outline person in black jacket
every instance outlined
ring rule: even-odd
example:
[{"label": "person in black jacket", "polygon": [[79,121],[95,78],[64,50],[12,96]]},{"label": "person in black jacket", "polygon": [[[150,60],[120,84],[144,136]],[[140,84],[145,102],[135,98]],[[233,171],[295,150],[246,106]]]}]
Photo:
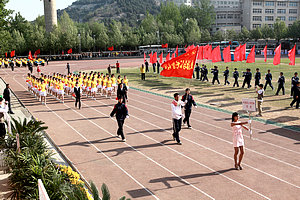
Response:
[{"label": "person in black jacket", "polygon": [[33,72],[33,67],[31,61],[28,61],[28,69],[32,75]]},{"label": "person in black jacket", "polygon": [[3,98],[6,99],[4,100],[8,102],[8,106],[9,110],[8,113],[10,114],[14,114],[11,108],[11,104],[10,93],[10,89],[9,91],[10,87],[9,84],[6,84],[6,89],[5,87],[3,94]]},{"label": "person in black jacket", "polygon": [[121,98],[123,103],[126,104],[126,102],[128,102],[127,92],[127,88],[125,84],[123,83],[123,79],[122,79],[120,84],[118,85],[117,94],[117,98]]},{"label": "person in black jacket", "polygon": [[255,87],[259,86],[261,78],[261,71],[260,73],[259,68],[256,69],[255,80]]},{"label": "person in black jacket", "polygon": [[226,67],[226,69],[223,73],[225,78],[225,81],[224,85],[226,86],[226,84],[230,85],[230,82],[228,81],[229,73],[229,67]]},{"label": "person in black jacket", "polygon": [[149,72],[149,64],[147,60],[146,60],[145,64],[146,70],[146,72]]},{"label": "person in black jacket", "polygon": [[123,142],[127,141],[126,140],[124,136],[123,129],[123,125],[126,118],[129,118],[128,111],[128,110],[125,104],[123,103],[122,102],[122,97],[118,97],[118,102],[114,107],[113,111],[111,112],[110,117],[112,117],[116,114],[117,123],[118,123],[117,137],[119,137],[121,136]]},{"label": "person in black jacket", "polygon": [[185,107],[184,105],[185,111],[185,118],[183,120],[184,125],[186,123],[187,123],[188,128],[192,128],[190,124],[190,120],[189,119],[191,114],[192,108],[192,106],[196,106],[194,107],[197,108],[197,105],[193,98],[193,97],[190,93],[190,89],[188,88],[184,91],[186,91],[185,95],[182,96],[182,100],[181,101],[185,103]]},{"label": "person in black jacket", "polygon": [[268,83],[273,91],[274,89],[274,88],[272,84],[272,73],[271,75],[270,70],[268,70],[268,72],[265,77],[266,82],[264,88],[264,90],[266,90]]},{"label": "person in black jacket", "polygon": [[78,82],[76,82],[76,86],[74,88],[75,99],[76,99],[75,103],[75,107],[77,108],[77,104],[78,104],[78,108],[81,109],[81,96],[82,92],[80,87],[78,86]]},{"label": "person in black jacket", "polygon": [[67,67],[66,68],[68,72],[69,75],[70,73],[70,65],[71,64],[67,63]]},{"label": "person in black jacket", "polygon": [[157,74],[160,74],[160,64],[158,60],[157,63]]},{"label": "person in black jacket", "polygon": [[237,87],[239,87],[238,79],[239,77],[239,71],[238,73],[237,68],[233,69],[235,70],[233,73],[233,77],[235,80],[234,84],[233,85],[234,88],[236,84]]},{"label": "person in black jacket", "polygon": [[285,86],[284,88],[285,81],[285,77],[283,76],[283,72],[280,72],[280,75],[278,81],[278,89],[276,93],[277,96],[282,88],[282,92],[284,96],[285,94]]},{"label": "person in black jacket", "polygon": [[202,81],[204,82],[205,80],[209,82],[208,77],[207,79],[208,72],[208,70],[205,64],[202,68],[203,77]]},{"label": "person in black jacket", "polygon": [[251,82],[252,76],[251,69],[248,68],[246,71],[245,73],[244,71],[243,78],[244,76],[244,81],[242,87],[242,89],[243,87],[244,89],[246,82],[248,86],[248,90],[251,86]]},{"label": "person in black jacket", "polygon": [[293,87],[293,91],[294,89],[293,93],[294,97],[293,95],[293,100],[290,105],[292,108],[293,106],[296,102],[296,109],[300,108],[299,107],[300,101],[300,82],[297,82],[296,85],[296,87]]},{"label": "person in black jacket", "polygon": [[[200,73],[200,68],[198,63],[196,63],[195,72],[196,70],[196,79],[199,80],[199,73],[200,75],[199,71]],[[202,75],[201,76],[202,78]]]},{"label": "person in black jacket", "polygon": [[219,71],[217,66],[214,66],[214,69],[212,69],[211,73],[213,73],[213,78],[212,82],[213,86],[216,80],[219,85],[220,83],[220,82],[218,78]]},{"label": "person in black jacket", "polygon": [[293,97],[294,87],[298,87],[296,86],[299,81],[298,73],[296,71],[294,74],[294,77],[292,77],[292,84],[291,93],[291,97]]}]

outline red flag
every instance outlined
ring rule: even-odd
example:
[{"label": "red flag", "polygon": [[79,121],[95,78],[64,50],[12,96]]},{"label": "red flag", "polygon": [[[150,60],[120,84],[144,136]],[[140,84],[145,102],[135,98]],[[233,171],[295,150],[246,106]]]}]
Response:
[{"label": "red flag", "polygon": [[11,57],[12,59],[15,55],[15,49],[14,51],[11,51],[10,55],[11,53]]},{"label": "red flag", "polygon": [[144,51],[144,64],[146,61],[146,55]]},{"label": "red flag", "polygon": [[158,62],[162,63],[163,61],[163,53],[161,53],[160,57],[159,55],[160,61]]},{"label": "red flag", "polygon": [[173,59],[162,64],[162,67],[163,69],[160,75],[168,77],[181,77],[191,79],[193,74],[198,48],[199,47],[195,47],[194,49],[184,54]]},{"label": "red flag", "polygon": [[169,61],[170,59],[170,53],[168,53],[166,57],[166,61]]},{"label": "red flag", "polygon": [[231,62],[231,58],[230,45],[228,46],[225,48],[224,47],[223,54],[223,58],[225,63]]},{"label": "red flag", "polygon": [[176,58],[175,57],[175,51],[172,55],[172,59]]},{"label": "red flag", "polygon": [[248,55],[246,63],[255,63],[255,45],[254,45],[251,50],[249,55]]},{"label": "red flag", "polygon": [[113,51],[114,49],[114,47],[112,46],[108,48],[109,51]]},{"label": "red flag", "polygon": [[266,45],[263,50],[264,54],[264,62],[267,62],[267,45]]},{"label": "red flag", "polygon": [[162,48],[168,48],[168,43],[164,44],[162,44]]},{"label": "red flag", "polygon": [[197,56],[197,60],[203,60],[203,46],[199,46],[198,49]]},{"label": "red flag", "polygon": [[175,53],[176,53],[177,57],[179,56],[178,51],[178,45],[177,45]]},{"label": "red flag", "polygon": [[239,47],[236,47],[234,54],[234,62],[240,61],[240,57],[241,55],[240,51],[241,49],[241,45],[237,46]]},{"label": "red flag", "polygon": [[36,55],[40,54],[40,49],[36,50],[38,51],[35,51],[34,55]]},{"label": "red flag", "polygon": [[212,46],[211,45],[207,45],[205,46],[204,46],[203,50],[204,54],[203,52],[204,58],[204,59],[211,60],[211,58]]},{"label": "red flag", "polygon": [[289,65],[295,65],[295,59],[296,47],[296,43],[293,48],[288,52],[288,56],[290,61]]},{"label": "red flag", "polygon": [[30,50],[29,52],[28,59],[33,60],[32,55]]},{"label": "red flag", "polygon": [[194,44],[189,46],[185,49],[186,52],[190,52],[189,51],[194,49],[195,48]]},{"label": "red flag", "polygon": [[5,56],[7,59],[7,52],[5,52]]},{"label": "red flag", "polygon": [[150,62],[152,65],[153,61],[153,56],[152,51],[150,55],[149,53],[150,59],[149,63]]},{"label": "red flag", "polygon": [[153,63],[156,63],[157,61],[157,53],[156,51],[153,55],[152,60],[153,58]]},{"label": "red flag", "polygon": [[72,48],[67,51],[68,54],[72,54]]},{"label": "red flag", "polygon": [[246,60],[246,44],[245,44],[241,46],[240,51],[240,61]]},{"label": "red flag", "polygon": [[62,55],[64,55],[64,51],[62,51]]},{"label": "red flag", "polygon": [[213,49],[212,54],[212,61],[213,63],[222,61],[221,56],[220,50],[220,46],[217,46],[217,47]]},{"label": "red flag", "polygon": [[275,50],[275,55],[273,61],[273,65],[277,65],[281,63],[281,43]]}]

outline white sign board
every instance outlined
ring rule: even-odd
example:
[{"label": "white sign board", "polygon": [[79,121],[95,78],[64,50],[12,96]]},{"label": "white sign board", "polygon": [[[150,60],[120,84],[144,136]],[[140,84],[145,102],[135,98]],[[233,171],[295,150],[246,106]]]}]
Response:
[{"label": "white sign board", "polygon": [[244,98],[246,99],[242,99],[242,102],[243,110],[251,112],[256,112],[256,100],[254,99],[248,99]]},{"label": "white sign board", "polygon": [[50,199],[41,180],[42,179],[38,179],[38,183],[39,195],[39,200],[50,200]]}]

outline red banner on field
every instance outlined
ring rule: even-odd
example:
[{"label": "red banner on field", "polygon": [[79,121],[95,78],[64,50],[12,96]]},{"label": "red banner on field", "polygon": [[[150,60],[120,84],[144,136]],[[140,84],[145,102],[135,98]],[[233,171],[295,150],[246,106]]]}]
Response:
[{"label": "red banner on field", "polygon": [[231,58],[230,45],[228,46],[226,48],[225,47],[223,51],[223,55],[224,63],[226,63],[231,62]]},{"label": "red banner on field", "polygon": [[293,48],[288,52],[288,56],[290,61],[289,65],[295,65],[295,61],[296,47],[296,43]]},{"label": "red banner on field", "polygon": [[255,45],[254,45],[251,50],[249,55],[248,55],[246,63],[255,63]]},{"label": "red banner on field", "polygon": [[168,43],[164,44],[162,44],[162,48],[168,48]]},{"label": "red banner on field", "polygon": [[273,61],[273,65],[277,65],[281,63],[281,43],[275,50],[275,55]]},{"label": "red banner on field", "polygon": [[159,74],[166,77],[179,77],[191,79],[193,74],[195,64],[197,55],[198,47],[194,47],[196,48],[192,49],[188,52],[180,56],[173,59],[162,64],[163,71]]}]

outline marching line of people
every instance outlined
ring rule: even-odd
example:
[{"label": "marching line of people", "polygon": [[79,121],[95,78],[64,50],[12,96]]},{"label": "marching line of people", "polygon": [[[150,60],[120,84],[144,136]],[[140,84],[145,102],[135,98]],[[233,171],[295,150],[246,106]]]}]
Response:
[{"label": "marching line of people", "polygon": [[[96,99],[97,93],[108,98],[111,98],[113,94],[117,94],[119,92],[125,103],[128,99],[127,98],[128,82],[129,82],[125,74],[123,80],[120,75],[116,79],[113,73],[111,76],[108,74],[104,75],[103,73],[90,71],[90,73],[80,72],[77,74],[70,73],[67,75],[57,73],[53,73],[53,75],[45,75],[41,73],[40,77],[37,77],[28,73],[26,80],[28,88],[28,91],[32,92],[37,99],[46,105],[46,99],[48,94],[52,96],[64,104],[64,99],[65,95],[72,96],[76,99],[75,104],[76,108],[79,103],[79,110],[81,107],[81,102],[80,104],[82,94],[89,98]],[[123,88],[122,83],[126,86],[126,91],[122,91],[125,89],[117,89],[119,85],[119,88]]]}]

